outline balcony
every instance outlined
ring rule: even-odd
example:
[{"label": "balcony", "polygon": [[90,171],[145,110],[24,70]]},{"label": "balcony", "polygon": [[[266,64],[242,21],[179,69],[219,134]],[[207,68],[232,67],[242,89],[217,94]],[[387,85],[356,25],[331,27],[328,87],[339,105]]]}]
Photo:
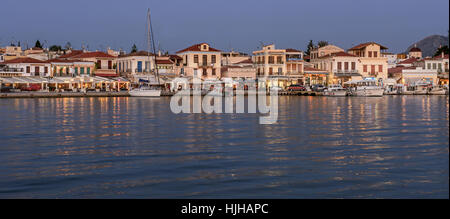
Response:
[{"label": "balcony", "polygon": [[24,72],[24,69],[22,68],[0,68],[0,72],[9,73],[14,73],[18,72],[19,73]]}]

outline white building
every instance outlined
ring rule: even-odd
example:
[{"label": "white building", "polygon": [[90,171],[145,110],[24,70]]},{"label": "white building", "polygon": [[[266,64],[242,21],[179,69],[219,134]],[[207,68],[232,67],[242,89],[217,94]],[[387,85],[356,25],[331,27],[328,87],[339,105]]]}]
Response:
[{"label": "white building", "polygon": [[50,76],[51,64],[47,62],[31,58],[19,58],[3,62],[4,67],[0,68],[0,76],[4,77],[21,76],[35,76],[46,77]]}]

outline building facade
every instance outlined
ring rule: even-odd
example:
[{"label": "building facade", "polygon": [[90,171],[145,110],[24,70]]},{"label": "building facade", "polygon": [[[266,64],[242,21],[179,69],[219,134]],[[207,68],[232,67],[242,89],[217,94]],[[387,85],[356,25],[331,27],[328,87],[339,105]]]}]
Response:
[{"label": "building facade", "polygon": [[212,47],[206,43],[200,43],[179,51],[175,54],[182,58],[181,75],[191,77],[205,79],[221,79],[221,51]]},{"label": "building facade", "polygon": [[372,78],[377,80],[381,85],[388,77],[388,58],[381,55],[383,51],[387,50],[388,48],[374,42],[370,42],[366,43],[363,43],[349,49],[348,53],[359,57],[360,63],[358,68],[358,72],[362,75],[363,78]]}]

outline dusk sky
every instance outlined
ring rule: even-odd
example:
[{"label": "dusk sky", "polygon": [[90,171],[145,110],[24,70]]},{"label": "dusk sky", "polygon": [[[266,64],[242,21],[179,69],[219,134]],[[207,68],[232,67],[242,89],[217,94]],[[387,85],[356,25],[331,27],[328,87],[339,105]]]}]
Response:
[{"label": "dusk sky", "polygon": [[447,35],[449,27],[449,0],[378,0],[374,1],[328,0],[301,1],[297,0],[228,0],[224,1],[214,0],[177,0],[165,1],[135,0],[131,1],[115,0],[79,0],[75,1],[59,0],[2,0],[0,4],[0,46],[8,45],[12,41],[21,41],[22,46],[28,44],[31,48],[37,39],[50,45],[63,45],[69,41],[74,48],[80,48],[83,42],[92,50],[98,49],[105,50],[108,46],[117,49],[122,48],[128,52],[134,42],[140,50],[145,49],[146,33],[146,9],[151,9],[155,38],[161,48],[172,53],[196,43],[205,42],[218,49],[227,51],[231,48],[245,52],[254,51],[261,43],[276,43],[277,48],[294,48],[304,50],[309,40],[326,40],[345,49],[362,42],[375,41],[389,48],[389,52],[402,52],[412,43],[432,34]]}]

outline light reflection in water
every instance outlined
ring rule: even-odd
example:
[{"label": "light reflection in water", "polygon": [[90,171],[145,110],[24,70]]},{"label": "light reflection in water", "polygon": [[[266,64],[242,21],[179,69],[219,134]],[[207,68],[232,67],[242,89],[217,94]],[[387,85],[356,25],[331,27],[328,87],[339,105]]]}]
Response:
[{"label": "light reflection in water", "polygon": [[280,97],[278,124],[272,125],[258,125],[259,114],[171,114],[168,98],[72,98],[50,99],[0,99],[0,137],[2,143],[0,149],[0,197],[140,197],[144,198],[187,197],[252,198],[354,197],[358,198],[379,197],[448,197],[448,119],[449,107],[448,98],[433,96],[391,96],[375,98],[287,97]]}]

